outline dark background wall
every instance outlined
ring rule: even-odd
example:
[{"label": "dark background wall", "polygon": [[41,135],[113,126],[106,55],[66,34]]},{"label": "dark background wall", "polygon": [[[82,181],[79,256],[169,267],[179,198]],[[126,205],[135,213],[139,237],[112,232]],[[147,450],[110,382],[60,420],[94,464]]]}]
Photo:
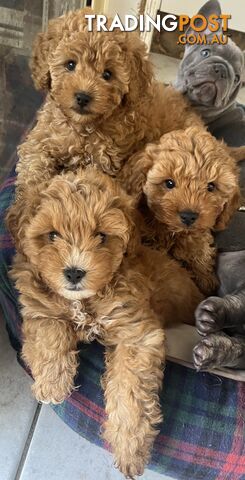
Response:
[{"label": "dark background wall", "polygon": [[60,15],[69,10],[78,8],[86,2],[78,0],[0,0],[0,182],[8,173],[13,163],[13,156],[11,157],[27,126],[33,118],[34,114],[41,102],[41,95],[36,92],[33,87],[28,66],[32,43],[37,32],[45,29],[49,19]]}]

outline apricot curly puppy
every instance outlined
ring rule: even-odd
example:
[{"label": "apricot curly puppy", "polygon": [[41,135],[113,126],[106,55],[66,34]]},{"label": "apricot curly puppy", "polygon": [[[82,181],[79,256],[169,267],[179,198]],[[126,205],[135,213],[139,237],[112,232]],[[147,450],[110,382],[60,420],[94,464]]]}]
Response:
[{"label": "apricot curly puppy", "polygon": [[146,230],[144,234],[149,242],[165,248],[176,259],[183,263],[202,292],[207,295],[211,294],[217,287],[217,280],[214,272],[216,253],[212,232],[224,229],[239,204],[238,170],[236,161],[230,157],[227,147],[216,140],[206,131],[201,132],[199,128],[193,127],[182,131],[173,132],[163,136],[158,144],[154,145],[150,144],[127,163],[122,173],[122,182],[137,199],[146,221]]},{"label": "apricot curly puppy", "polygon": [[47,92],[46,100],[38,115],[37,123],[18,150],[19,158],[16,183],[18,192],[40,181],[51,177],[62,169],[73,170],[91,163],[97,164],[108,174],[115,175],[129,156],[147,143],[159,139],[162,133],[193,124],[203,124],[198,116],[194,113],[181,95],[171,87],[165,88],[154,80],[152,66],[147,57],[145,46],[136,32],[122,32],[117,29],[111,32],[97,32],[94,24],[94,31],[88,32],[88,24],[84,14],[91,13],[90,9],[76,11],[50,21],[47,32],[39,34],[34,45],[31,66],[33,79],[36,87]]},{"label": "apricot curly puppy", "polygon": [[104,426],[104,438],[111,444],[118,467],[126,475],[132,477],[143,472],[145,464],[149,458],[152,445],[157,433],[156,426],[162,419],[158,394],[162,384],[165,353],[163,325],[167,322],[180,321],[184,318],[192,318],[195,308],[203,297],[188,276],[187,272],[165,254],[141,247],[134,221],[134,211],[131,198],[125,194],[112,178],[89,168],[76,174],[69,173],[55,177],[52,181],[33,190],[32,195],[22,197],[21,203],[25,215],[19,216],[17,207],[9,213],[8,222],[12,234],[22,245],[23,254],[17,254],[12,271],[19,292],[23,318],[23,358],[31,370],[34,379],[33,392],[37,400],[44,402],[62,402],[74,389],[74,379],[78,364],[77,341],[89,342],[96,339],[106,346],[106,371],[103,383],[105,394],[107,419]]}]

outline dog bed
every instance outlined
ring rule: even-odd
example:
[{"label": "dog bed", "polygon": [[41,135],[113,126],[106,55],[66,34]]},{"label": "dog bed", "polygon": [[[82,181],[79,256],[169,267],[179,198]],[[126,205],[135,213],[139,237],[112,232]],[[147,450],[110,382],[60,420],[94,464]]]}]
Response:
[{"label": "dog bed", "polygon": [[[207,373],[198,373],[183,366],[167,362],[164,384],[161,401],[165,418],[155,443],[150,468],[180,480],[245,480],[244,414],[245,396],[245,383],[223,378]],[[100,435],[101,425],[105,417],[102,390],[100,384],[100,377],[104,369],[103,348],[94,341],[91,345],[80,344],[80,365],[76,381],[80,386],[64,403],[52,407],[65,423],[86,439],[102,447],[107,448]],[[17,351],[18,359],[24,367],[19,354],[21,347],[21,319],[18,302],[18,295],[8,276],[8,271],[14,255],[14,249],[9,235],[4,224],[5,213],[13,198],[15,175],[13,171],[0,188],[0,301],[11,343]]]}]

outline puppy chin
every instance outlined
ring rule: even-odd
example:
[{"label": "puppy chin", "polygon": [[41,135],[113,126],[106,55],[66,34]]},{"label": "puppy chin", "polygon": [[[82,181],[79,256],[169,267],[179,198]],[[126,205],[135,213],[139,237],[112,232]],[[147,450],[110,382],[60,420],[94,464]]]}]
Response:
[{"label": "puppy chin", "polygon": [[199,85],[191,86],[189,87],[188,92],[189,90],[189,95],[192,101],[198,104],[206,105],[207,106],[211,106],[215,105],[215,103],[217,95],[217,88],[215,82],[213,82],[209,81]]},{"label": "puppy chin", "polygon": [[[187,234],[202,231],[204,230],[199,226],[201,225],[196,225],[194,224],[189,226],[185,226],[181,223],[178,223],[178,219],[176,223],[172,223],[168,221],[165,222],[170,232],[171,232],[174,234],[182,234],[180,233]],[[206,230],[206,229],[207,228],[203,229]]]},{"label": "puppy chin", "polygon": [[187,233],[195,231],[193,227],[186,227],[175,224],[168,224],[166,223],[169,230],[171,232],[174,234]]},{"label": "puppy chin", "polygon": [[176,225],[168,226],[169,230],[176,234],[182,234],[199,234],[199,235],[203,234],[213,228],[213,225],[206,225],[199,224],[184,227],[186,226],[180,226]]},{"label": "puppy chin", "polygon": [[94,118],[95,120],[95,115],[91,112],[87,111],[81,112],[74,108],[70,111],[69,111],[68,115],[73,122],[77,124],[85,124],[93,122]]},{"label": "puppy chin", "polygon": [[96,293],[96,291],[90,289],[74,290],[69,290],[65,288],[63,288],[59,291],[59,295],[69,300],[80,300],[89,298],[95,295]]}]

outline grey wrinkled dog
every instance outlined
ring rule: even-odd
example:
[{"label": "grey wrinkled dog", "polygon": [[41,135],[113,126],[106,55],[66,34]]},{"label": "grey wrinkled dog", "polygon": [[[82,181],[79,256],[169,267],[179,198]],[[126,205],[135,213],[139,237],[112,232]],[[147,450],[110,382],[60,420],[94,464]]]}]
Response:
[{"label": "grey wrinkled dog", "polygon": [[[211,131],[216,128],[216,124],[220,122],[221,117],[226,117],[227,113],[231,115],[239,116],[238,112],[233,112],[237,109],[236,98],[241,86],[241,78],[244,66],[244,54],[236,44],[229,38],[226,45],[216,43],[208,44],[214,36],[222,34],[221,20],[218,32],[211,32],[208,27],[205,31],[198,33],[206,35],[207,41],[207,45],[198,43],[191,45],[187,43],[185,49],[184,57],[180,63],[176,79],[174,83],[175,88],[187,96],[189,100],[194,107],[201,115],[206,124],[212,126]],[[212,14],[220,16],[221,12],[220,3],[216,0],[210,0],[197,12],[207,18]],[[186,35],[192,34],[197,35],[191,28],[187,28]],[[244,113],[240,111],[240,116]]]},{"label": "grey wrinkled dog", "polygon": [[[196,326],[203,339],[194,347],[193,354],[194,364],[197,370],[209,370],[220,367],[245,368],[245,207],[236,212],[228,229],[218,234],[216,238],[216,243],[219,253],[217,261],[217,273],[220,283],[220,287],[216,297],[212,296],[203,301],[196,310]],[[186,46],[183,60],[181,61],[174,86],[186,96],[208,126],[210,132],[218,138],[223,138],[228,145],[237,147],[245,144],[245,117],[244,108],[235,101],[241,85],[241,78],[244,65],[244,57],[242,51],[230,38],[226,45],[219,44],[205,45],[198,44]],[[216,0],[210,0],[198,12],[207,18],[212,14],[221,15],[220,3]],[[241,165],[240,183],[243,196],[245,192],[245,161]],[[207,40],[211,40],[214,34],[207,30],[203,32],[207,35]],[[195,33],[189,28],[185,34]],[[221,26],[216,34],[220,35],[222,31]]]}]

